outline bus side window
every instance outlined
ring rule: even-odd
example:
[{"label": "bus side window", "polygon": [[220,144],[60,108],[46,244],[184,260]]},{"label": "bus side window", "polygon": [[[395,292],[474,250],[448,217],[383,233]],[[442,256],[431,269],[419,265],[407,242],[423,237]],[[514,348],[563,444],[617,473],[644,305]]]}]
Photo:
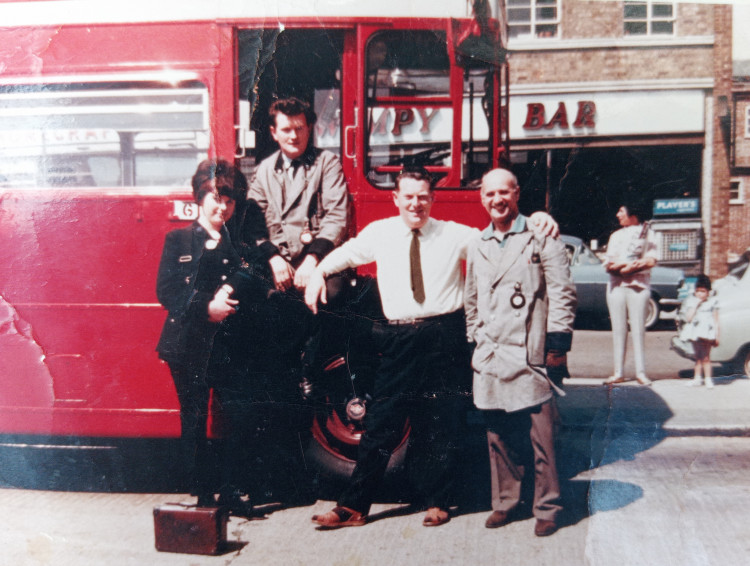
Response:
[{"label": "bus side window", "polygon": [[208,126],[208,95],[205,85],[193,81],[177,86],[164,84],[123,82],[119,83],[53,84],[0,87],[0,168],[5,176],[1,186],[24,187],[86,187],[185,186],[198,163],[206,157],[209,143]]}]

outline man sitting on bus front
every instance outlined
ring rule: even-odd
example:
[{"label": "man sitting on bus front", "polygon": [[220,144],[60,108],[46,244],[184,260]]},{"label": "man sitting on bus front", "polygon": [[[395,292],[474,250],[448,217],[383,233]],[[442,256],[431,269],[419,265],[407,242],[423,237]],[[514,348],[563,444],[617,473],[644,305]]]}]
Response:
[{"label": "man sitting on bus front", "polygon": [[349,197],[341,163],[338,157],[332,152],[315,148],[310,142],[316,115],[308,103],[295,98],[279,99],[270,106],[269,113],[272,123],[269,130],[280,149],[261,162],[249,189],[249,198],[255,200],[265,215],[267,234],[263,233],[260,226],[248,226],[245,237],[253,237],[270,266],[276,288],[280,290],[296,289],[303,292],[313,271],[320,260],[343,241],[347,227]]},{"label": "man sitting on bus front", "polygon": [[[349,195],[340,160],[334,153],[314,147],[310,139],[317,115],[307,102],[294,98],[276,100],[269,109],[271,135],[280,148],[261,162],[251,183],[248,195],[265,218],[265,223],[246,220],[243,237],[247,243],[255,244],[261,262],[267,261],[275,288],[286,293],[275,298],[282,327],[277,330],[285,360],[294,369],[300,362],[299,353],[301,348],[302,378],[311,379],[319,364],[317,356],[321,332],[321,321],[310,317],[301,298],[311,276],[319,261],[342,242],[347,232]],[[343,287],[340,280],[331,282],[330,291],[336,296]]]}]

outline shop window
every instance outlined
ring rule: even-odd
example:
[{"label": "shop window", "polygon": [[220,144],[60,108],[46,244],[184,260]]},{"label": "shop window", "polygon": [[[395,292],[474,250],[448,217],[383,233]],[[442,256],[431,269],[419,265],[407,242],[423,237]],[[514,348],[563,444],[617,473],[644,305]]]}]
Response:
[{"label": "shop window", "polygon": [[674,2],[658,2],[650,0],[626,0],[624,4],[624,32],[626,36],[637,35],[674,35],[675,16]]},{"label": "shop window", "polygon": [[744,204],[744,194],[742,181],[738,179],[730,180],[729,204]]},{"label": "shop window", "polygon": [[509,34],[511,38],[527,39],[532,38],[553,38],[558,37],[558,33],[560,18],[560,0],[508,0],[506,11],[509,28]]}]

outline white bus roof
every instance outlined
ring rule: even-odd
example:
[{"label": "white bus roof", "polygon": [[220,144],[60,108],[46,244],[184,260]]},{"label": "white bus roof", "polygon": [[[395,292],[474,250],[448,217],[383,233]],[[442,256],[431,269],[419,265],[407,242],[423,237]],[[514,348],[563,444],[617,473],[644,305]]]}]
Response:
[{"label": "white bus roof", "polygon": [[270,20],[282,22],[290,18],[310,18],[314,19],[337,18],[462,18],[471,17],[471,0],[380,0],[376,1],[356,0],[132,0],[120,1],[98,0],[44,0],[25,2],[0,0],[0,26],[5,27],[77,24],[192,21]]}]

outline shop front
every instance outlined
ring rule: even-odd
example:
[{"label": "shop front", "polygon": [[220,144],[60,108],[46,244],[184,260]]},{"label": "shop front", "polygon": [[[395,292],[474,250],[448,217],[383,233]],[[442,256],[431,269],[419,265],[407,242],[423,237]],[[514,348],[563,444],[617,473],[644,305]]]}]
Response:
[{"label": "shop front", "polygon": [[710,181],[704,180],[710,168],[710,151],[705,151],[705,89],[640,90],[558,93],[512,91],[510,113],[511,161],[522,187],[522,208],[547,208],[560,223],[562,231],[590,242],[593,248],[606,244],[609,236],[617,227],[615,213],[623,202],[637,202],[652,212],[652,224],[660,240],[661,263],[683,268],[687,272],[700,271],[703,254],[700,205],[703,194],[710,194]]}]

